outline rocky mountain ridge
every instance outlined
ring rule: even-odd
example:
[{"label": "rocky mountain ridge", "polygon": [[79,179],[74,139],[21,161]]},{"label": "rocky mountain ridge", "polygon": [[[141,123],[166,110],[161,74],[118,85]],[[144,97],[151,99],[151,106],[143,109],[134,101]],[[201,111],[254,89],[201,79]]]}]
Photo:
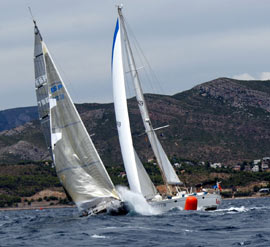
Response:
[{"label": "rocky mountain ridge", "polygon": [[23,107],[11,109],[0,111],[0,131],[7,130],[17,127],[26,123],[33,120],[38,119],[38,114],[36,105],[31,107]]},{"label": "rocky mountain ridge", "polygon": [[[270,155],[270,127],[270,81],[242,81],[225,78],[220,78],[215,80],[201,84],[187,91],[170,96],[146,94],[146,99],[153,125],[157,128],[168,124],[171,126],[157,132],[167,154],[171,157],[180,157],[186,159],[201,161],[218,162],[231,165],[242,161],[255,159]],[[114,108],[112,104],[80,104],[76,106],[90,134],[95,134],[92,138],[100,155],[106,165],[111,165],[122,162],[115,123]],[[43,160],[49,158],[37,118],[33,118],[31,122],[26,122],[21,126],[0,132],[0,163],[11,162],[17,162],[25,160]],[[141,134],[144,130],[136,102],[133,98],[128,100],[131,124],[135,148],[144,162],[154,157],[146,136]],[[33,116],[38,114],[31,112],[28,116]],[[0,119],[0,126],[4,126]]]}]

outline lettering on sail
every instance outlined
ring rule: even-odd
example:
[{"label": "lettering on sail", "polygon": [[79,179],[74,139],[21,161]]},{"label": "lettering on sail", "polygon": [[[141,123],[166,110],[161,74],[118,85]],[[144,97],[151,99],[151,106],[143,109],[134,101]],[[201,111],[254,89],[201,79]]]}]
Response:
[{"label": "lettering on sail", "polygon": [[49,103],[49,98],[47,97],[43,99],[42,99],[39,101],[37,103],[39,107],[44,105],[48,103]]},{"label": "lettering on sail", "polygon": [[55,99],[57,100],[55,101],[63,100],[65,98],[64,95],[65,94],[60,94],[58,91],[62,89],[63,88],[63,84],[62,86],[61,82],[58,82],[54,84],[60,83],[57,85],[55,85],[50,88],[50,90],[53,95],[57,92],[57,94],[59,94],[52,97]]},{"label": "lettering on sail", "polygon": [[44,73],[44,75],[42,75],[36,78],[35,81],[36,87],[38,87],[43,84],[47,82],[47,77]]}]

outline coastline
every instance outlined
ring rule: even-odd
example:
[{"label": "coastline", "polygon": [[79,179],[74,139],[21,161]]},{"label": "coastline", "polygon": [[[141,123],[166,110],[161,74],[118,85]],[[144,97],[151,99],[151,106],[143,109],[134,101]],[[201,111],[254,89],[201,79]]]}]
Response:
[{"label": "coastline", "polygon": [[248,199],[252,199],[265,198],[270,197],[269,195],[262,196],[258,195],[254,196],[250,196],[242,197],[228,198],[222,198],[222,200],[233,200],[236,199],[234,200]]},{"label": "coastline", "polygon": [[[40,210],[49,209],[66,208],[76,208],[76,206],[74,205],[52,205],[44,204],[41,204],[37,205],[23,205],[16,207],[10,207],[0,208],[0,211],[7,211],[24,210]],[[242,197],[228,198],[222,198],[222,200],[237,200],[248,199],[252,199],[265,198],[270,197],[270,195],[261,196],[257,195],[259,196]]]},{"label": "coastline", "polygon": [[24,206],[12,207],[8,207],[0,208],[0,211],[7,211],[24,210],[40,210],[49,209],[66,208],[76,208],[76,206],[74,205],[41,205],[37,206]]}]

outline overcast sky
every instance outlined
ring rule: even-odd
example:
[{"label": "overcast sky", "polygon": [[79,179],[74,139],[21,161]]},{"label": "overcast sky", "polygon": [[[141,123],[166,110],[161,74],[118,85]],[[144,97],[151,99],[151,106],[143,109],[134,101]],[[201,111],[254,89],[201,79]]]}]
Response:
[{"label": "overcast sky", "polygon": [[110,64],[112,38],[117,14],[115,4],[124,3],[123,11],[128,22],[158,78],[163,90],[154,93],[174,94],[191,88],[200,83],[220,77],[227,77],[249,79],[268,79],[270,75],[270,0],[135,0],[124,0],[120,1],[108,0],[7,0],[0,0],[0,70],[1,74],[0,85],[0,110],[17,107],[36,105],[34,85],[33,50],[34,37],[33,32],[33,26],[27,7],[30,5],[44,39],[64,80],[74,102],[97,102],[101,103],[112,102],[112,94]]}]

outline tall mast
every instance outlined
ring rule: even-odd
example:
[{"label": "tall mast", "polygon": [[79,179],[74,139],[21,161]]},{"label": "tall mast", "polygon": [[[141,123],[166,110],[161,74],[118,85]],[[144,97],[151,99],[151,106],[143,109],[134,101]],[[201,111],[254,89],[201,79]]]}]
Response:
[{"label": "tall mast", "polygon": [[140,111],[142,117],[146,132],[150,141],[152,148],[157,160],[158,165],[160,169],[163,180],[166,186],[168,192],[171,192],[169,187],[168,182],[163,169],[160,154],[158,148],[158,143],[156,142],[157,138],[154,136],[156,135],[153,129],[144,97],[138,73],[135,62],[130,44],[128,37],[126,28],[123,15],[122,12],[122,6],[118,6],[118,13],[123,32],[123,35],[125,44],[125,48],[127,56],[129,69],[132,76],[133,81],[136,94],[136,97]]}]

